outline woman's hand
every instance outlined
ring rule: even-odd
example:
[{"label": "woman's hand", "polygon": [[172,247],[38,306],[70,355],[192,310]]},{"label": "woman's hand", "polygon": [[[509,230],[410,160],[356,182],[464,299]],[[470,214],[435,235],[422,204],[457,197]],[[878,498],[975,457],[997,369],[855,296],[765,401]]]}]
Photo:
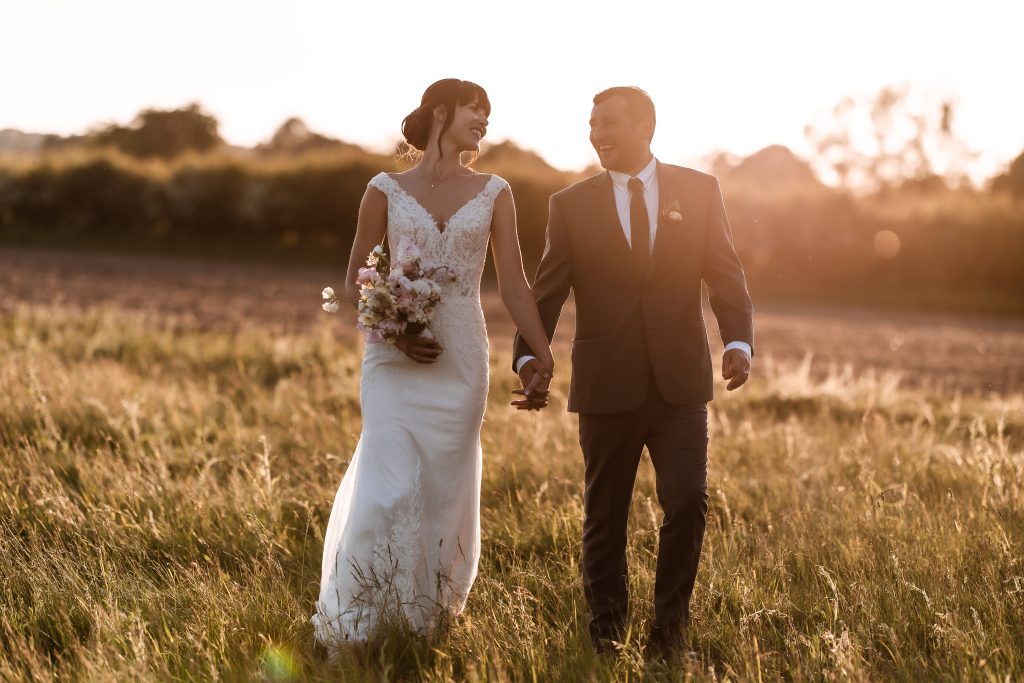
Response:
[{"label": "woman's hand", "polygon": [[426,364],[435,363],[443,350],[439,343],[432,337],[416,336],[414,337],[401,337],[396,341],[395,346],[410,358],[418,363]]},{"label": "woman's hand", "polygon": [[532,358],[523,365],[519,372],[522,388],[511,392],[524,397],[514,401],[510,404],[521,410],[540,410],[548,405],[549,386],[553,375],[553,366],[545,365],[536,358]]}]

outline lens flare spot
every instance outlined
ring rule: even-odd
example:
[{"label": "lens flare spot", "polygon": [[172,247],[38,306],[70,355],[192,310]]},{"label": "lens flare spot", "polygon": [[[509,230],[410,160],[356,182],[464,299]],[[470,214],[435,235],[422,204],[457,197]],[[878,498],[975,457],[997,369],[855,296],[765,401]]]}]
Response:
[{"label": "lens flare spot", "polygon": [[266,646],[260,654],[260,667],[262,674],[273,681],[288,681],[295,680],[298,676],[299,671],[295,659],[287,649],[275,646]]},{"label": "lens flare spot", "polygon": [[874,238],[874,249],[877,256],[885,261],[893,258],[899,253],[901,245],[900,239],[896,233],[888,230],[882,230],[877,232]]}]

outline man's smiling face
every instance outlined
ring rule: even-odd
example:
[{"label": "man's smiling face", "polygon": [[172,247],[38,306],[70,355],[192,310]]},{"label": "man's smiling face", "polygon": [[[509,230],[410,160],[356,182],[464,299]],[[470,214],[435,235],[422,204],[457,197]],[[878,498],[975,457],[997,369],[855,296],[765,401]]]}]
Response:
[{"label": "man's smiling face", "polygon": [[653,132],[653,122],[647,119],[638,120],[630,110],[627,98],[621,95],[614,95],[593,106],[590,122],[590,140],[598,155],[602,166],[608,170],[632,174],[638,172],[650,157],[650,143]]}]

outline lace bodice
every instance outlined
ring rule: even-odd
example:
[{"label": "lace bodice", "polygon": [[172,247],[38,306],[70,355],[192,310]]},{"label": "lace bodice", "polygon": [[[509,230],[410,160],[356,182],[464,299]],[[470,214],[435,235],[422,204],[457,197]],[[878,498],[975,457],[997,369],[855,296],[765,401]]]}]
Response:
[{"label": "lace bodice", "polygon": [[388,242],[392,250],[404,236],[413,239],[426,260],[456,268],[460,277],[455,283],[443,285],[442,296],[446,300],[454,296],[478,298],[481,278],[486,258],[494,202],[499,193],[508,186],[507,181],[493,174],[481,191],[456,211],[447,222],[443,230],[439,229],[434,217],[388,173],[381,172],[368,183],[383,192],[388,198]]}]

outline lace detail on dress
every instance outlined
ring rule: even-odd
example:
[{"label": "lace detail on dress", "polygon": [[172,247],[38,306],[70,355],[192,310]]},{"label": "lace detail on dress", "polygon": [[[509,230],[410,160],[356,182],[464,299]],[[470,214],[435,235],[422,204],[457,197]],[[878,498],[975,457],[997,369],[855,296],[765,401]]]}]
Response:
[{"label": "lace detail on dress", "polygon": [[[432,607],[440,604],[439,595],[424,594],[423,587],[417,585],[416,571],[421,561],[421,523],[423,516],[421,481],[421,463],[416,461],[410,488],[397,496],[391,493],[391,505],[378,507],[379,519],[373,525],[375,538],[370,559],[336,554],[331,585],[338,609],[335,614],[321,605],[312,619],[320,641],[363,641],[384,621],[408,620],[412,624],[422,623],[425,616],[423,605]],[[344,591],[339,590],[338,578],[347,585]],[[349,566],[340,566],[345,561]]]},{"label": "lace detail on dress", "polygon": [[391,511],[390,533],[375,544],[373,564],[374,573],[383,583],[375,588],[382,593],[378,597],[382,604],[407,609],[410,605],[402,603],[416,598],[414,570],[419,561],[418,540],[420,533],[420,522],[423,513],[421,498],[421,463],[417,461],[411,487],[406,496],[398,502],[395,509]]},{"label": "lace detail on dress", "polygon": [[388,199],[388,240],[390,245],[397,245],[402,237],[412,238],[423,254],[425,259],[458,269],[459,277],[455,283],[444,285],[442,297],[478,297],[489,237],[494,201],[500,192],[509,186],[500,176],[492,175],[480,192],[461,207],[449,218],[443,231],[439,230],[434,217],[390,175],[382,172],[373,178],[369,184],[385,193]]}]

